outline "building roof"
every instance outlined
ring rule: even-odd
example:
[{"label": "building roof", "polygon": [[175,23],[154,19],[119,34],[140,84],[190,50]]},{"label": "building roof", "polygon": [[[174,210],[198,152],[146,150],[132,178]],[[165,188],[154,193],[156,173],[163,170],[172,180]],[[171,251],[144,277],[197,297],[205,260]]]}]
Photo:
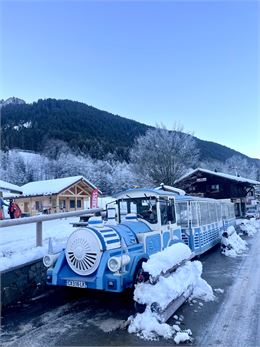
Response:
[{"label": "building roof", "polygon": [[252,185],[260,185],[260,182],[246,178],[238,176],[236,176],[224,173],[212,171],[210,170],[199,168],[196,169],[183,176],[179,179],[175,181],[175,183],[179,182],[183,180],[188,177],[192,176],[194,174],[199,171],[202,172],[209,174],[227,179],[238,182],[243,183],[248,183]]},{"label": "building roof", "polygon": [[82,176],[72,176],[74,177],[70,177],[55,179],[47,180],[31,182],[24,185],[21,188],[23,192],[23,196],[28,196],[49,195],[58,194],[72,185],[82,180],[86,182],[93,190],[97,189],[95,185],[91,183],[85,178]]},{"label": "building roof", "polygon": [[18,186],[8,182],[1,180],[0,181],[0,191],[13,193],[18,194],[22,194],[22,188]]}]

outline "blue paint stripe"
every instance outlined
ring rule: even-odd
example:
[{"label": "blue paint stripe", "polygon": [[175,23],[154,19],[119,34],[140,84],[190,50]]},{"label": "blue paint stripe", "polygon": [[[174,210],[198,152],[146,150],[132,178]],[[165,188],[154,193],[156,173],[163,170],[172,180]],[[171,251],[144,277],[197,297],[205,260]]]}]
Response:
[{"label": "blue paint stripe", "polygon": [[110,240],[106,241],[107,244],[118,243],[119,241],[119,239],[115,239],[117,240]]},{"label": "blue paint stripe", "polygon": [[105,234],[107,235],[103,235],[105,239],[106,238],[111,237],[115,237],[119,240],[118,236],[115,234]]}]

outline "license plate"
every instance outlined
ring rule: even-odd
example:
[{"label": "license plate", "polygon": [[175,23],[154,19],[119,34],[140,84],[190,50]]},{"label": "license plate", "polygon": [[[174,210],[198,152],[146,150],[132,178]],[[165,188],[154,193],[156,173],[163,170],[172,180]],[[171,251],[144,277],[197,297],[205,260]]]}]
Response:
[{"label": "license plate", "polygon": [[86,282],[74,280],[67,280],[67,286],[81,288],[87,288],[87,286]]}]

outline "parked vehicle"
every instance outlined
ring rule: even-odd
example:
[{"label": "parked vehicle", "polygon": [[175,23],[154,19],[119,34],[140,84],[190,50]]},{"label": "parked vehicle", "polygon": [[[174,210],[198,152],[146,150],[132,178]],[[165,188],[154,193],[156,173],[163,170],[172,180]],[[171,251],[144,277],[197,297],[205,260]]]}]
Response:
[{"label": "parked vehicle", "polygon": [[128,288],[132,288],[135,284],[143,279],[142,263],[148,259],[153,254],[161,251],[177,242],[184,242],[190,247],[194,255],[202,254],[220,241],[222,233],[230,225],[235,223],[234,207],[232,203],[210,199],[181,195],[160,189],[133,189],[121,193],[116,196],[115,201],[107,205],[105,221],[101,216],[94,216],[80,222],[79,226],[69,237],[66,248],[60,254],[49,254],[44,257],[44,263],[47,268],[47,284],[57,286],[66,286],[95,289],[114,292],[121,292]]}]

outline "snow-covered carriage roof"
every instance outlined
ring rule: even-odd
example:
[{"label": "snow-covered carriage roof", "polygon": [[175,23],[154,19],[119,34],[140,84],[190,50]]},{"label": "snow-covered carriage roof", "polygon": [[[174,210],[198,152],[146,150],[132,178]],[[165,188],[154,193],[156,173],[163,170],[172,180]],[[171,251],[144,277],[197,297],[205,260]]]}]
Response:
[{"label": "snow-covered carriage roof", "polygon": [[143,198],[150,197],[176,197],[176,193],[171,192],[162,190],[161,189],[137,188],[135,189],[130,189],[119,193],[114,196],[114,198],[119,199],[136,198],[141,197],[139,198],[145,197]]},{"label": "snow-covered carriage roof", "polygon": [[179,182],[186,178],[191,176],[197,172],[199,171],[217,176],[231,180],[243,183],[248,183],[254,185],[260,185],[260,182],[250,179],[238,176],[236,176],[224,173],[212,171],[210,170],[199,168],[196,169],[184,175],[180,178],[175,181],[175,183]]},{"label": "snow-covered carriage roof", "polygon": [[23,193],[23,196],[49,195],[58,194],[72,185],[82,180],[86,182],[93,190],[97,189],[95,185],[90,182],[85,178],[82,176],[73,176],[71,177],[70,177],[55,179],[39,181],[31,182],[26,184],[21,187],[20,187]]}]

